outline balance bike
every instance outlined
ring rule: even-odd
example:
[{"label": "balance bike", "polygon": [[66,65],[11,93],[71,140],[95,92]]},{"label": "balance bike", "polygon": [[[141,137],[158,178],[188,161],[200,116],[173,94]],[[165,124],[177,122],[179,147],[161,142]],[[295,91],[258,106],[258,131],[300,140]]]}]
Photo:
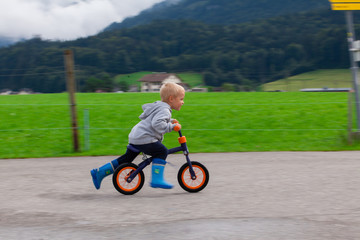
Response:
[{"label": "balance bike", "polygon": [[[205,166],[198,162],[190,160],[185,136],[183,136],[180,129],[179,133],[179,137],[178,139],[181,146],[169,149],[168,150],[168,154],[171,154],[182,151],[186,159],[186,163],[179,169],[177,178],[179,184],[184,190],[192,193],[201,191],[207,186],[209,179],[209,173]],[[133,163],[124,163],[119,166],[114,172],[113,177],[113,184],[117,191],[123,194],[127,195],[131,195],[136,193],[140,191],[144,184],[145,180],[145,176],[142,170],[152,162],[152,158],[146,158],[146,156],[138,166]],[[136,151],[140,151],[129,145]]]}]

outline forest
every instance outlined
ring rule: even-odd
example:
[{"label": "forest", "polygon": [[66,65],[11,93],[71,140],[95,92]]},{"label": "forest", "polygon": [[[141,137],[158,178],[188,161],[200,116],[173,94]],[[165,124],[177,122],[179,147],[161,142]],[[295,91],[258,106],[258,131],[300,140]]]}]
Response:
[{"label": "forest", "polygon": [[[8,47],[0,48],[0,89],[12,89],[29,88],[37,92],[51,93],[65,91],[64,59],[63,54],[66,49],[74,50],[75,60],[76,77],[80,91],[85,91],[86,82],[91,78],[111,78],[116,75],[142,71],[165,72],[193,72],[202,73],[204,77],[204,84],[208,86],[220,86],[226,83],[234,84],[242,91],[256,90],[261,84],[289,76],[317,69],[332,68],[349,68],[349,61],[344,12],[336,12],[326,9],[309,12],[293,14],[238,24],[222,25],[204,23],[191,20],[157,20],[150,23],[133,27],[101,32],[97,35],[72,41],[50,41],[35,37]],[[360,20],[355,16],[355,22]]]},{"label": "forest", "polygon": [[145,24],[154,20],[165,19],[169,20],[180,19],[194,20],[209,24],[219,24],[224,25],[237,24],[262,19],[266,19],[289,14],[321,9],[329,9],[330,5],[328,0],[259,0],[234,0],[230,1],[218,0],[166,0],[154,5],[152,8],[144,10],[139,14],[135,16],[126,18],[121,22],[112,24],[105,30],[110,30],[133,27],[134,26]]}]

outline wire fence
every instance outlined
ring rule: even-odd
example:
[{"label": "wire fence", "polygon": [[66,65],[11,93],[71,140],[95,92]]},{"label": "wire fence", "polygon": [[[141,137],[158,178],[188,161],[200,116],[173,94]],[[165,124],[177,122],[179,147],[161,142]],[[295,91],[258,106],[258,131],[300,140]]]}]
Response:
[{"label": "wire fence", "polygon": [[[187,104],[186,107],[208,107],[239,106],[272,106],[270,107],[279,106],[289,106],[306,105],[310,106],[315,105],[328,105],[341,104],[344,108],[348,108],[346,101],[342,102],[337,101],[335,102],[322,102],[312,103],[308,102],[280,103],[252,103],[230,104]],[[185,130],[198,131],[233,131],[237,132],[246,131],[308,131],[340,131],[345,129],[343,128],[280,128],[260,128],[256,129],[252,128],[188,128]],[[63,130],[70,130],[74,128],[70,127],[55,127],[51,128],[43,127],[37,127],[33,128],[24,128],[4,129],[0,129],[0,132],[30,131],[40,131]],[[131,107],[139,107],[143,104],[125,104],[121,103],[117,104],[103,104],[77,104],[78,107],[114,106]],[[78,129],[82,129],[86,128],[89,130],[131,130],[131,127],[93,127],[89,124],[91,126],[79,126]],[[30,104],[25,103],[19,104],[6,104],[2,103],[0,106],[9,106],[7,107],[16,106],[39,106],[43,107],[48,106],[61,106],[68,107],[70,104]],[[86,119],[82,122],[88,121],[90,123],[90,119]]]},{"label": "wire fence", "polygon": [[[180,112],[174,111],[173,117],[178,119],[182,124],[184,132],[191,139],[190,148],[200,152],[264,150],[282,149],[288,150],[291,143],[298,150],[309,147],[304,145],[310,138],[314,146],[324,144],[324,149],[329,150],[334,143],[338,141],[340,135],[346,136],[348,121],[348,102],[345,98],[343,102],[331,97],[327,99],[323,97],[321,101],[314,101],[307,99],[291,99],[287,102],[261,102],[256,100],[243,98],[240,103],[233,103],[225,99],[209,102],[204,101],[200,104],[194,102],[185,104]],[[36,97],[36,103],[22,101],[25,103],[15,101],[10,103],[0,102],[0,143],[2,147],[0,151],[0,158],[62,156],[73,153],[71,149],[71,134],[73,129],[70,119],[70,106],[66,101],[66,95],[62,94],[60,104],[58,99],[51,99],[50,103],[42,103]],[[142,112],[141,106],[148,101],[143,99],[132,99],[130,103],[105,103],[114,96],[120,99],[127,98],[124,94],[110,96],[105,94],[93,95],[101,101],[89,99],[85,93],[86,101],[80,97],[81,102],[77,104],[79,138],[82,152],[92,154],[110,155],[116,154],[120,147],[127,144],[127,136],[135,124],[139,121],[138,117]],[[175,135],[165,136],[165,145],[172,146],[177,144]],[[329,92],[327,96],[335,96]],[[85,103],[91,100],[95,103]],[[279,145],[274,149],[273,145]],[[133,96],[143,96],[143,94]]]}]

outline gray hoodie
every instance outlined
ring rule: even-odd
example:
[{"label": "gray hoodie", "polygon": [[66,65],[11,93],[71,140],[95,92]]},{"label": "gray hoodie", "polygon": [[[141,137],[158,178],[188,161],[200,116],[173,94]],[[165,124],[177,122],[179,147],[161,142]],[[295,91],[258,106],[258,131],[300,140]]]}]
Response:
[{"label": "gray hoodie", "polygon": [[163,136],[164,134],[172,131],[175,125],[171,123],[171,115],[172,111],[170,105],[161,101],[157,101],[153,103],[143,104],[142,108],[144,112],[138,117],[142,120],[138,124],[133,127],[129,135],[129,144],[140,145],[152,143],[163,140]]}]

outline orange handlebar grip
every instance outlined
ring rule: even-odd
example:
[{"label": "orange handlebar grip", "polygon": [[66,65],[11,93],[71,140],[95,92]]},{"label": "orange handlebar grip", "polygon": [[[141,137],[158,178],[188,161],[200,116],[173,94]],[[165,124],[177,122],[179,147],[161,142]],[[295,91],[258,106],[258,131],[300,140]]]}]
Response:
[{"label": "orange handlebar grip", "polygon": [[181,136],[183,137],[179,137],[178,140],[180,144],[186,143],[187,141],[185,136]]},{"label": "orange handlebar grip", "polygon": [[181,130],[181,126],[178,124],[177,123],[174,127],[174,131],[178,131],[177,132]]}]

